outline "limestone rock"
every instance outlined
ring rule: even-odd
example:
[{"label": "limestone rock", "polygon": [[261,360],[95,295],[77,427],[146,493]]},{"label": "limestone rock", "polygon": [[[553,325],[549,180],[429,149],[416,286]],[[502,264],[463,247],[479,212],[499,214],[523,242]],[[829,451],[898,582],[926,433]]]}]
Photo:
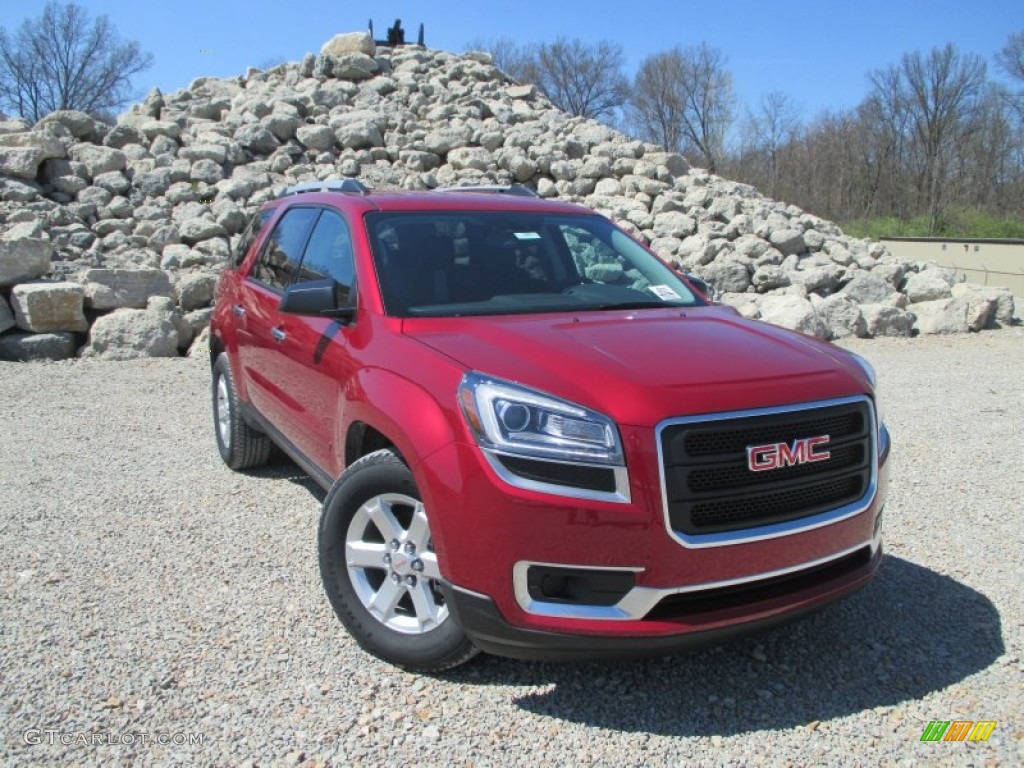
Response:
[{"label": "limestone rock", "polygon": [[25,148],[0,146],[0,175],[26,179],[35,179],[38,169],[44,158],[42,151],[34,146]]},{"label": "limestone rock", "polygon": [[174,291],[167,274],[160,269],[114,269],[98,268],[85,271],[82,282],[85,293],[85,306],[92,309],[101,310],[119,308],[138,308],[145,307],[149,296],[162,296],[173,297]]},{"label": "limestone rock", "polygon": [[23,330],[35,332],[73,331],[82,332],[88,329],[88,324],[83,312],[83,303],[84,293],[82,287],[76,284],[67,282],[32,282],[20,284],[14,287],[11,293],[11,305],[13,309],[17,326]]},{"label": "limestone rock", "polygon": [[703,268],[700,272],[700,276],[707,280],[716,290],[733,293],[744,293],[751,284],[750,272],[744,264],[737,261],[716,261]]},{"label": "limestone rock", "polygon": [[920,334],[953,334],[980,330],[987,325],[996,308],[995,298],[986,298],[978,294],[956,298],[940,299],[912,304],[910,310],[916,317],[914,327]]},{"label": "limestone rock", "polygon": [[941,274],[934,270],[930,270],[910,275],[906,280],[904,291],[911,303],[927,302],[952,297],[951,285]]},{"label": "limestone rock", "polygon": [[758,306],[762,320],[776,325],[827,340],[830,331],[811,303],[807,299],[791,295],[765,295],[758,300]]},{"label": "limestone rock", "polygon": [[1015,307],[1014,296],[1009,289],[985,286],[969,283],[957,283],[952,286],[951,293],[953,298],[966,298],[969,302],[979,300],[994,301],[995,307],[989,322],[985,327],[1005,327],[1013,324]]},{"label": "limestone rock", "polygon": [[81,352],[82,357],[92,357],[115,360],[149,357],[176,357],[179,353],[178,345],[179,341],[178,332],[170,318],[164,314],[140,309],[120,309],[97,319],[90,330],[88,342]]},{"label": "limestone rock", "polygon": [[872,337],[882,336],[903,337],[908,337],[912,335],[914,320],[914,316],[904,310],[887,304],[871,303],[860,304],[860,309],[865,322],[867,334]]},{"label": "limestone rock", "polygon": [[71,332],[33,333],[15,332],[0,336],[0,360],[20,362],[28,362],[48,360],[62,360],[74,357],[76,349],[76,336]]},{"label": "limestone rock", "polygon": [[19,237],[9,240],[5,235],[0,237],[0,286],[6,286],[40,277],[49,270],[52,250],[51,242],[37,237]]},{"label": "limestone rock", "polygon": [[841,289],[842,293],[860,304],[873,303],[887,303],[888,298],[894,291],[892,286],[883,276],[877,276],[870,272],[857,272],[851,280]]},{"label": "limestone rock", "polygon": [[376,53],[376,46],[372,37],[367,32],[355,32],[351,33],[344,33],[336,35],[322,45],[320,54],[336,57],[340,57],[352,53],[360,53],[373,57]]},{"label": "limestone rock", "polygon": [[207,273],[190,273],[181,277],[175,286],[178,297],[178,302],[182,310],[186,312],[208,306],[213,299],[214,293],[218,278],[216,275]]},{"label": "limestone rock", "polygon": [[70,148],[69,153],[72,158],[85,166],[88,174],[88,178],[93,179],[101,174],[124,169],[127,165],[125,154],[120,150],[104,146],[83,143],[74,145]]},{"label": "limestone rock", "polygon": [[834,339],[852,336],[863,337],[867,335],[867,325],[859,305],[847,296],[836,294],[823,299],[814,307],[829,330],[829,337]]},{"label": "limestone rock", "polygon": [[802,232],[794,229],[779,229],[771,232],[769,238],[769,242],[785,256],[802,253],[806,248]]}]

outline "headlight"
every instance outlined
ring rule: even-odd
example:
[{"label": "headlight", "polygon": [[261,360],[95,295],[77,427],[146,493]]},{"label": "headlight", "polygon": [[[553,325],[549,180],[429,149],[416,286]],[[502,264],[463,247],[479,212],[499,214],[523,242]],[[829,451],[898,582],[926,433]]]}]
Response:
[{"label": "headlight", "polygon": [[494,451],[523,457],[620,466],[624,464],[622,447],[615,424],[602,414],[520,385],[471,372],[464,375],[459,387],[458,397],[461,408],[478,444]]},{"label": "headlight", "polygon": [[871,387],[875,405],[877,424],[880,432],[884,421],[884,414],[879,389],[877,374],[873,366],[864,358],[854,353],[850,352],[851,357],[862,369],[865,373],[869,381]]}]

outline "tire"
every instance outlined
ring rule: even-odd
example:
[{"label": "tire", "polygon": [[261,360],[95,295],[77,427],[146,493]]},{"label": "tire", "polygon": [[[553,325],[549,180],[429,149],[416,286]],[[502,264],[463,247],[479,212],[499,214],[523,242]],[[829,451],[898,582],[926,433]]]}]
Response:
[{"label": "tire", "polygon": [[334,483],[324,502],[319,531],[319,563],[325,590],[335,613],[362,649],[383,660],[412,671],[436,673],[465,663],[478,652],[449,613],[437,585],[440,575],[432,548],[427,516],[410,470],[392,449],[381,449],[354,462]]},{"label": "tire", "polygon": [[218,449],[222,459],[232,469],[237,470],[260,466],[268,462],[273,446],[271,439],[247,425],[242,417],[237,392],[227,356],[221,353],[213,366],[212,397],[214,427]]}]

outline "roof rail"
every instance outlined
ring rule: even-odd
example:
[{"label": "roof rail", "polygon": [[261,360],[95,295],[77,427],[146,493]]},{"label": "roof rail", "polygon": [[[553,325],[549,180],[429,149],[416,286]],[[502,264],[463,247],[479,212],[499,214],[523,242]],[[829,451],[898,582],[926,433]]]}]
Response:
[{"label": "roof rail", "polygon": [[538,193],[530,188],[518,183],[515,183],[507,186],[492,185],[470,186],[462,186],[441,188],[435,191],[450,192],[487,193],[501,194],[505,194],[528,197],[539,197]]},{"label": "roof rail", "polygon": [[338,192],[365,195],[369,194],[371,190],[356,179],[347,178],[345,179],[331,179],[319,181],[307,182],[281,189],[275,197],[281,197],[310,192]]}]

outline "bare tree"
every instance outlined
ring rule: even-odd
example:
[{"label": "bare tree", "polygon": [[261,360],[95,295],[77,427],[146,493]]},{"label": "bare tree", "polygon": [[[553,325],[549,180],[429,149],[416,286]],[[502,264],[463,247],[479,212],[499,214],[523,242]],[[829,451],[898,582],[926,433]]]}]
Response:
[{"label": "bare tree", "polygon": [[34,122],[55,109],[75,109],[94,114],[108,114],[125,103],[130,97],[130,79],[151,65],[151,54],[141,52],[136,42],[123,42],[107,17],[103,14],[90,23],[88,12],[79,5],[50,0],[39,18],[25,21],[14,35],[0,27],[0,102],[25,118]]},{"label": "bare tree", "polygon": [[509,37],[501,37],[496,39],[484,39],[478,38],[470,41],[466,46],[466,50],[485,51],[491,54],[495,66],[514,80],[523,83],[535,83],[538,76],[537,63],[536,44],[521,44]]},{"label": "bare tree", "polygon": [[910,131],[914,159],[917,169],[917,190],[933,231],[937,230],[943,210],[946,177],[955,152],[975,126],[974,119],[986,80],[986,68],[984,60],[974,54],[961,54],[951,43],[942,48],[935,48],[926,55],[916,52],[904,55],[900,63],[875,72],[870,77],[873,89],[872,94],[894,114],[902,114]]},{"label": "bare tree", "polygon": [[[1006,44],[995,56],[997,66],[1012,78],[1024,84],[1024,31],[1011,34]],[[1016,113],[1017,121],[1024,132],[1024,89],[1013,92],[1006,88],[1001,97],[1006,105]]]},{"label": "bare tree", "polygon": [[800,129],[799,109],[790,96],[780,91],[772,91],[764,96],[755,111],[748,110],[744,127],[744,140],[747,150],[763,160],[763,185],[770,196],[775,197],[778,191],[782,161],[784,151],[796,138]]},{"label": "bare tree", "polygon": [[632,120],[638,130],[649,139],[674,150],[697,156],[710,171],[715,172],[725,150],[725,135],[732,121],[734,101],[731,74],[727,71],[725,55],[703,43],[696,47],[676,48],[649,56],[642,63],[634,81],[631,103]]},{"label": "bare tree", "polygon": [[554,104],[569,114],[596,119],[611,120],[628,98],[628,82],[623,73],[624,55],[620,45],[606,40],[587,45],[578,39],[570,40],[560,37],[553,42],[540,44],[537,48],[537,84]]},{"label": "bare tree", "polygon": [[473,40],[466,47],[490,52],[497,67],[517,81],[536,85],[559,109],[572,115],[613,122],[618,111],[628,99],[629,82],[623,73],[625,60],[621,45],[605,40],[590,44],[574,39],[559,38],[549,43],[520,44],[509,38],[503,37],[489,41]]},{"label": "bare tree", "polygon": [[1010,35],[1006,44],[996,55],[997,64],[1009,75],[1016,80],[1024,81],[1024,30]]}]

